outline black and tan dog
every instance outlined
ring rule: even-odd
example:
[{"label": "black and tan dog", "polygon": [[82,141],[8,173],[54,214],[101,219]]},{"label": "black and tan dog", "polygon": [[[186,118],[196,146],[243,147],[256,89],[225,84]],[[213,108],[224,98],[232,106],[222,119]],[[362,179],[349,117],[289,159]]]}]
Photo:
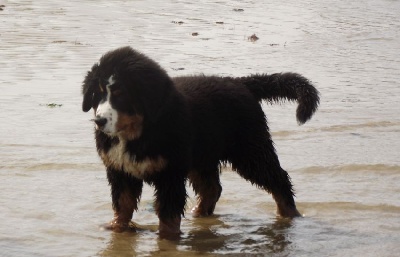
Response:
[{"label": "black and tan dog", "polygon": [[233,169],[246,180],[272,194],[278,208],[278,214],[284,217],[293,217],[300,216],[295,204],[292,185],[288,174],[280,165],[260,102],[264,100],[272,102],[286,100],[298,102],[297,119],[300,124],[309,120],[319,105],[319,93],[306,78],[294,73],[252,75],[247,77],[192,76],[171,78],[156,62],[129,47],[123,47],[107,53],[89,71],[83,83],[83,111],[94,109],[95,134],[97,150],[106,167],[108,180],[111,186],[112,203],[115,214],[107,228],[117,231],[132,229],[130,222],[134,211],[137,210],[142,191],[143,181],[155,187],[155,209],[159,219],[159,235],[170,235],[179,234],[181,217],[184,213],[187,195],[185,185],[188,178],[198,198],[198,205],[192,210],[193,216],[207,216],[212,215],[222,190],[219,178],[221,164],[231,163]]}]

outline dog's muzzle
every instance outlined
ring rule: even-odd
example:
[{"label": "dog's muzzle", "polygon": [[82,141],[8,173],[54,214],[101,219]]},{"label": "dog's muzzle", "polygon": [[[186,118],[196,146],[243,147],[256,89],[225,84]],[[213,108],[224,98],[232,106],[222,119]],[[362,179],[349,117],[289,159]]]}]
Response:
[{"label": "dog's muzzle", "polygon": [[96,129],[101,131],[109,135],[115,135],[116,131],[117,133],[116,128],[115,119],[117,119],[117,117],[115,117],[115,115],[104,116],[100,115],[96,115],[94,119],[92,120],[95,124]]}]

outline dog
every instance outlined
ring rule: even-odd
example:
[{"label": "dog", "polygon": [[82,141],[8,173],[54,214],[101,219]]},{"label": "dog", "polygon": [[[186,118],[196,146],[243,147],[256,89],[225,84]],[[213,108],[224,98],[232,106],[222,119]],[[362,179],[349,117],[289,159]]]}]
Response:
[{"label": "dog", "polygon": [[94,109],[95,136],[97,151],[107,169],[107,178],[110,185],[114,218],[106,227],[117,232],[136,229],[131,221],[133,214],[138,208],[144,181],[155,188],[154,208],[159,220],[159,236],[180,235],[181,218],[184,214],[187,195],[185,184],[188,180],[197,197],[197,205],[192,210],[193,217],[203,217],[212,215],[222,192],[219,176],[223,165],[230,163],[233,170],[246,180],[272,195],[277,205],[277,212],[280,216],[292,218],[301,216],[294,201],[294,191],[289,175],[280,165],[267,124],[265,115],[260,105],[263,100],[273,103],[286,100],[299,102],[296,113],[298,123],[302,124],[309,120],[317,109],[319,104],[319,93],[309,80],[297,73],[256,74],[243,77],[228,77],[197,75],[171,78],[159,64],[145,55],[129,47],[122,47],[106,53],[88,72],[83,82],[82,89],[83,98],[82,107],[84,112]]}]

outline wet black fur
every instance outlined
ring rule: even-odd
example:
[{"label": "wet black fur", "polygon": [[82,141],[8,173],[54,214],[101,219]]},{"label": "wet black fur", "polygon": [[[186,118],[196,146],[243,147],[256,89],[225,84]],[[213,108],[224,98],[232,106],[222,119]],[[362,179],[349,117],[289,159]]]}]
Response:
[{"label": "wet black fur", "polygon": [[[147,157],[163,156],[169,162],[165,169],[143,180],[155,187],[155,206],[160,219],[174,218],[183,214],[187,196],[185,186],[188,176],[196,192],[204,195],[207,188],[218,192],[210,192],[217,200],[222,190],[219,181],[220,163],[229,162],[242,177],[284,201],[288,206],[295,206],[292,185],[288,174],[281,167],[272,142],[265,116],[260,105],[260,100],[273,101],[291,100],[298,102],[297,118],[300,124],[306,122],[316,110],[319,102],[318,92],[307,79],[295,73],[261,74],[238,78],[211,76],[194,76],[170,78],[167,74],[157,63],[129,47],[125,47],[106,53],[86,76],[82,90],[84,97],[82,108],[85,112],[98,105],[99,83],[106,80],[113,74],[130,100],[124,104],[132,106],[132,112],[137,112],[143,115],[143,132],[140,138],[128,143],[128,152],[139,161]],[[107,166],[108,179],[111,186],[113,205],[116,210],[122,208],[117,199],[123,191],[129,191],[139,201],[143,182],[120,170],[114,170]],[[97,149],[107,151],[113,144],[117,144],[119,140],[108,136],[100,131],[95,132]]]}]

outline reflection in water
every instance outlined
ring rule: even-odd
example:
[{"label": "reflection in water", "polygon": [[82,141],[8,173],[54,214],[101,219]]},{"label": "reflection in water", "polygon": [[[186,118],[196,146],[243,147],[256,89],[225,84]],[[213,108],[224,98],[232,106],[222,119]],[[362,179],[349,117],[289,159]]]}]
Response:
[{"label": "reflection in water", "polygon": [[269,224],[262,224],[262,220],[257,220],[243,219],[240,227],[237,225],[241,223],[233,217],[216,215],[212,217],[192,219],[191,223],[192,230],[185,233],[180,240],[172,241],[159,239],[153,228],[147,228],[141,229],[136,233],[117,233],[111,232],[111,238],[106,248],[99,253],[100,256],[133,256],[137,253],[154,256],[167,256],[172,253],[175,256],[188,256],[188,254],[216,255],[220,254],[259,253],[283,254],[289,250],[288,248],[291,243],[289,239],[293,222],[288,219],[277,219]]},{"label": "reflection in water", "polygon": [[291,243],[289,239],[290,229],[292,226],[292,221],[288,219],[278,219],[269,226],[265,226],[261,227],[257,230],[257,234],[265,235],[266,238],[269,239],[268,243],[259,246],[255,252],[261,252],[280,253],[285,252]]},{"label": "reflection in water", "polygon": [[210,217],[200,218],[196,218],[192,219],[191,230],[187,232],[187,236],[181,240],[180,244],[190,248],[191,250],[204,253],[217,251],[218,249],[222,249],[226,244],[227,240],[229,239],[229,235],[225,235],[218,232],[222,229],[230,227],[221,219],[219,215],[214,215]]},{"label": "reflection in water", "polygon": [[112,234],[106,248],[99,253],[99,256],[130,256],[134,255],[136,247],[137,247],[137,238],[140,236],[136,233],[117,233],[109,232],[112,233]]}]

